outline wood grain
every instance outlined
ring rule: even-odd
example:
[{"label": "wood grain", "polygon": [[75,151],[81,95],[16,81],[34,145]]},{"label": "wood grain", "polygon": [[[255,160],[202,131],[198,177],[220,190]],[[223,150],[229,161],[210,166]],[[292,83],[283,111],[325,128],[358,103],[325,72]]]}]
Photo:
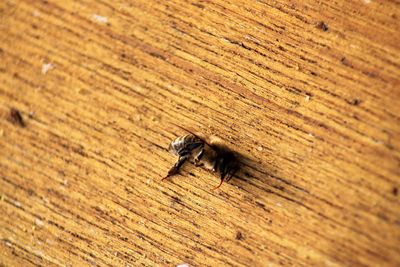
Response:
[{"label": "wood grain", "polygon": [[[400,81],[400,2],[391,0],[373,1],[225,1],[142,1],[19,1],[3,0],[0,6],[0,266],[174,266],[184,263],[197,266],[400,266]],[[176,159],[166,149],[170,141],[188,130],[217,135],[242,156],[242,169],[235,178],[217,190],[211,190],[218,182],[218,176],[188,164],[179,175],[165,182],[160,182]],[[23,128],[8,118],[11,108],[19,109],[25,124]]]}]

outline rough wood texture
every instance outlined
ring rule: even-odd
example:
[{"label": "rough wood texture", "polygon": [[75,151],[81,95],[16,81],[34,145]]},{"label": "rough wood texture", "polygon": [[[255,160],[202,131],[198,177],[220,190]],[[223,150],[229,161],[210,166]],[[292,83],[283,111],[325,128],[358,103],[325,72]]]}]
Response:
[{"label": "rough wood texture", "polygon": [[[9,266],[53,265],[68,266],[94,265],[99,266],[173,266],[184,263],[196,266],[400,266],[400,71],[400,5],[398,1],[228,1],[224,0],[208,1],[18,1],[2,0],[0,6],[0,265]],[[218,183],[218,176],[187,164],[179,176],[160,182],[176,159],[166,149],[170,140],[185,133],[185,129],[218,135],[243,156],[243,168],[236,178],[215,191],[210,190]],[[10,117],[11,108],[19,110],[25,125]]]}]

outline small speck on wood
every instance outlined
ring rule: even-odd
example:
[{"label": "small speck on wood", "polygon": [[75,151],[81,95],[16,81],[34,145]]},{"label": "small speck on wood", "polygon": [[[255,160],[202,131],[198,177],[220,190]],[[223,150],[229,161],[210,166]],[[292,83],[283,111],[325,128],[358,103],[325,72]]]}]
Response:
[{"label": "small speck on wood", "polygon": [[172,196],[172,203],[175,204],[173,203],[181,204],[182,202],[180,198],[175,196]]},{"label": "small speck on wood", "polygon": [[351,65],[347,58],[346,57],[342,57],[341,60],[340,60],[343,65],[347,66],[351,66]]},{"label": "small speck on wood", "polygon": [[256,204],[258,207],[265,208],[265,204],[257,201],[256,200]]},{"label": "small speck on wood", "polygon": [[317,24],[317,28],[322,30],[326,32],[327,31],[329,30],[328,26],[325,22],[321,21]]},{"label": "small speck on wood", "polygon": [[197,3],[193,3],[191,4],[201,9],[204,9],[206,7],[204,5]]},{"label": "small speck on wood", "polygon": [[235,239],[236,237],[236,240],[242,240],[243,238],[243,234],[239,231],[237,231],[236,235]]},{"label": "small speck on wood", "polygon": [[9,115],[9,121],[12,123],[21,127],[25,127],[26,126],[21,114],[19,110],[15,108],[11,108]]},{"label": "small speck on wood", "polygon": [[398,188],[396,187],[394,187],[392,191],[393,195],[396,196],[398,195]]},{"label": "small speck on wood", "polygon": [[361,100],[359,99],[351,99],[346,101],[351,105],[358,106],[361,102]]}]

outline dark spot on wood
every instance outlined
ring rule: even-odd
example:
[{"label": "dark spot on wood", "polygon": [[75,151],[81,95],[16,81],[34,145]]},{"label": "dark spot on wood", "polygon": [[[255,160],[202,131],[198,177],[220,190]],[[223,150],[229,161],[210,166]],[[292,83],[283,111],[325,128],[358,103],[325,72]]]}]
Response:
[{"label": "dark spot on wood", "polygon": [[325,31],[325,32],[329,30],[328,26],[325,22],[321,21],[317,24],[317,28],[323,30],[321,31]]},{"label": "dark spot on wood", "polygon": [[194,173],[190,172],[189,171],[189,175],[195,177],[196,177]]},{"label": "dark spot on wood", "polygon": [[377,214],[378,217],[383,220],[387,222],[391,221],[389,219],[389,218],[385,213],[381,212]]},{"label": "dark spot on wood", "polygon": [[359,99],[349,99],[351,100],[347,100],[345,101],[351,105],[358,106],[361,102],[361,100]]},{"label": "dark spot on wood", "polygon": [[255,201],[255,204],[259,207],[263,209],[265,211],[269,213],[271,213],[271,210],[265,207],[267,206],[263,203],[258,201]]},{"label": "dark spot on wood", "polygon": [[280,45],[279,44],[278,49],[282,51],[286,51],[286,50],[283,46]]},{"label": "dark spot on wood", "polygon": [[340,60],[343,65],[347,66],[351,66],[350,62],[348,61],[346,57],[342,57],[341,60]]},{"label": "dark spot on wood", "polygon": [[298,107],[300,104],[300,102],[296,101],[291,102],[293,103],[294,107]]},{"label": "dark spot on wood", "polygon": [[235,239],[238,240],[242,240],[244,238],[242,233],[239,231],[237,231]]},{"label": "dark spot on wood", "polygon": [[135,193],[133,191],[126,186],[125,185],[124,190],[128,193],[130,194]]},{"label": "dark spot on wood", "polygon": [[278,185],[273,185],[273,187],[279,190],[283,191],[286,189],[282,186]]},{"label": "dark spot on wood", "polygon": [[172,196],[171,199],[172,197],[172,204],[177,203],[178,204],[182,204],[182,202],[180,198],[176,196]]},{"label": "dark spot on wood", "polygon": [[393,145],[389,143],[385,143],[385,147],[386,147],[390,150],[394,150],[394,146]]},{"label": "dark spot on wood", "polygon": [[258,207],[265,208],[265,204],[257,201],[256,200],[256,204]]},{"label": "dark spot on wood", "polygon": [[162,55],[156,52],[150,52],[149,54],[154,57],[157,58],[158,58],[164,61],[167,59]]},{"label": "dark spot on wood", "polygon": [[27,192],[29,196],[30,196],[34,195],[34,191],[31,189],[27,189]]},{"label": "dark spot on wood", "polygon": [[9,121],[12,123],[21,127],[25,127],[26,126],[21,114],[19,110],[14,108],[11,108],[9,116]]},{"label": "dark spot on wood", "polygon": [[392,191],[393,195],[396,196],[398,195],[398,188],[396,187],[394,187]]},{"label": "dark spot on wood", "polygon": [[377,73],[370,71],[372,72],[365,72],[366,75],[372,78],[376,78],[378,76]]},{"label": "dark spot on wood", "polygon": [[192,249],[198,252],[202,253],[203,251],[201,248],[196,246],[197,247],[195,247]]},{"label": "dark spot on wood", "polygon": [[284,88],[286,89],[284,90],[286,90],[292,93],[299,95],[302,93],[302,90],[299,89],[294,87],[288,86]]},{"label": "dark spot on wood", "polygon": [[201,9],[204,9],[205,7],[205,6],[199,3],[192,3],[192,5],[197,7]]}]

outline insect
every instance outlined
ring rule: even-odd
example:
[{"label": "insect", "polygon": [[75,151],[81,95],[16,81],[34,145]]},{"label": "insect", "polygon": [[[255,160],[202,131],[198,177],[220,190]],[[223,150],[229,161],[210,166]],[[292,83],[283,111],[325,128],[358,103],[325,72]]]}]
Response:
[{"label": "insect", "polygon": [[171,142],[169,146],[169,151],[178,157],[177,162],[172,166],[167,175],[163,180],[178,173],[180,168],[186,161],[190,161],[196,166],[202,167],[213,172],[218,172],[220,176],[220,184],[213,189],[216,189],[220,187],[224,181],[229,181],[239,169],[239,163],[234,153],[226,147],[220,139],[214,136],[207,138],[201,135],[196,135],[191,133],[179,137]]}]

